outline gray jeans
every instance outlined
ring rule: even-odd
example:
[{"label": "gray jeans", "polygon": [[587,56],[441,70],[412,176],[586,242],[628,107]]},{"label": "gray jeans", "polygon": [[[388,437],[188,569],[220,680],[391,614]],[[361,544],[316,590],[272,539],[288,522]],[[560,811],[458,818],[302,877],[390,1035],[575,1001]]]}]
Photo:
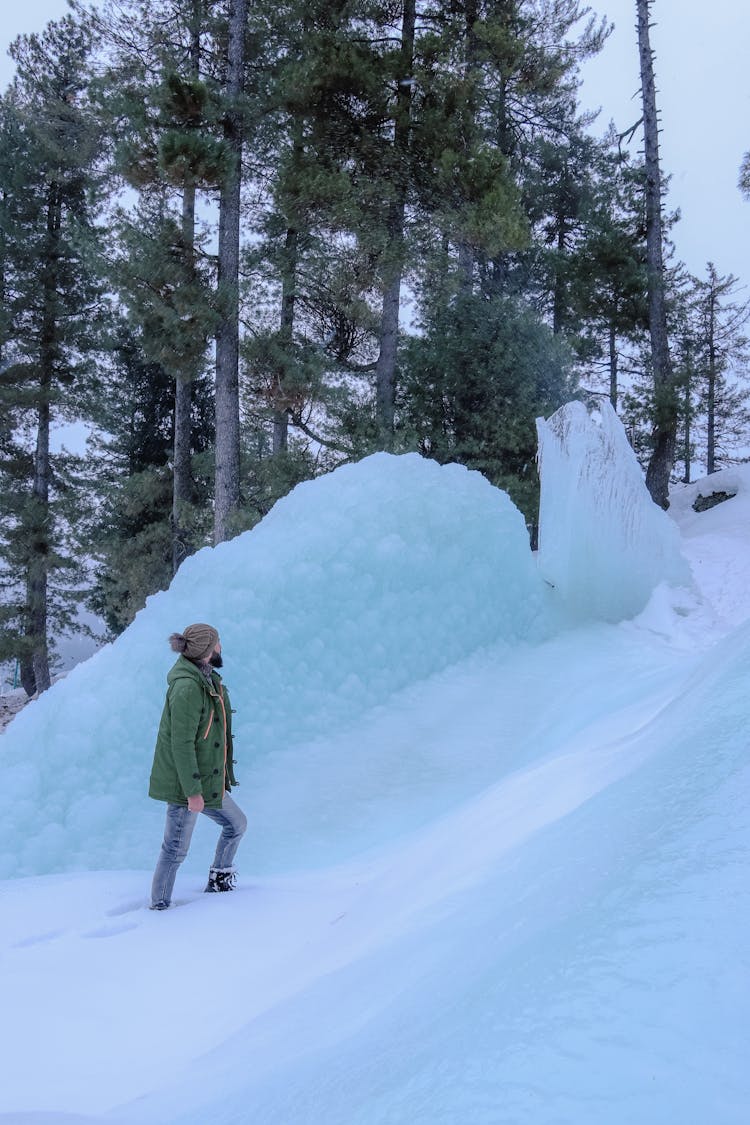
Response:
[{"label": "gray jeans", "polygon": [[202,814],[190,812],[185,805],[167,803],[165,834],[152,883],[152,906],[160,908],[169,906],[178,868],[186,857],[198,815],[206,815],[222,827],[212,866],[216,868],[230,868],[247,825],[246,816],[229,795],[225,793],[221,809],[205,808]]}]

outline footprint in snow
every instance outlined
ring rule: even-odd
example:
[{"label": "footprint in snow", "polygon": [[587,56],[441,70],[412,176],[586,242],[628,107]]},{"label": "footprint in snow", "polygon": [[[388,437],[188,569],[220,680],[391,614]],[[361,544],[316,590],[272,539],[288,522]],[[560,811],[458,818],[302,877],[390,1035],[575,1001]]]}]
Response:
[{"label": "footprint in snow", "polygon": [[105,912],[107,917],[117,917],[129,913],[135,912],[145,908],[147,904],[142,900],[131,901],[112,908]]},{"label": "footprint in snow", "polygon": [[110,925],[97,928],[83,933],[83,938],[103,938],[117,935],[137,928],[136,922],[124,922],[114,925]]},{"label": "footprint in snow", "polygon": [[51,941],[63,935],[65,931],[61,929],[57,929],[34,935],[21,939],[13,943],[11,948],[20,948],[27,947],[46,942]]}]

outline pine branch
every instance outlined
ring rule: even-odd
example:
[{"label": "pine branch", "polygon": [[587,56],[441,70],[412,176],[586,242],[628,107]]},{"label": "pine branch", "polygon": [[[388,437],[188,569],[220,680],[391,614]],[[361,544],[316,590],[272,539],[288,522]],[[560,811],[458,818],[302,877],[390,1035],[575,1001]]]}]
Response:
[{"label": "pine branch", "polygon": [[302,419],[301,412],[289,409],[288,412],[290,423],[311,439],[319,444],[329,449],[345,454],[348,458],[352,458],[356,456],[355,450],[341,445],[314,432]]}]

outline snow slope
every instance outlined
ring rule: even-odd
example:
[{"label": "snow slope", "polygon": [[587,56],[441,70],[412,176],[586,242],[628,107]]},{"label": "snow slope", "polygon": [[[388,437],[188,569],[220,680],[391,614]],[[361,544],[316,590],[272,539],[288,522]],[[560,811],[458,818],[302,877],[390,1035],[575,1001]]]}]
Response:
[{"label": "snow slope", "polygon": [[[636,620],[561,629],[520,548],[509,564],[515,590],[483,634],[492,564],[518,543],[513,516],[466,473],[449,483],[466,497],[462,516],[445,526],[436,481],[431,533],[456,549],[429,579],[434,605],[471,563],[483,577],[460,584],[461,605],[476,622],[455,617],[450,661],[416,644],[405,681],[357,689],[346,704],[321,703],[307,720],[304,701],[292,701],[283,748],[263,741],[264,723],[253,719],[259,749],[243,770],[240,797],[252,824],[239,856],[241,887],[231,896],[201,894],[214,828],[201,823],[177,886],[178,909],[155,915],[145,909],[150,861],[119,871],[130,854],[156,857],[161,811],[144,814],[132,778],[144,776],[151,746],[102,751],[123,771],[126,754],[135,759],[111,820],[104,793],[83,827],[79,807],[51,841],[15,841],[27,862],[60,872],[1,882],[3,1022],[0,1122],[80,1121],[261,1123],[265,1125],[652,1125],[741,1125],[748,1117],[750,777],[747,730],[750,650],[750,474],[735,471],[731,501],[697,516],[690,506],[697,486],[680,490],[672,507],[695,584],[691,591],[659,586]],[[384,536],[398,536],[399,612],[384,642],[398,649],[396,622],[433,553],[406,533],[422,467],[409,464],[411,484],[378,483],[376,471],[352,503],[365,531],[399,492],[405,504],[398,527],[376,528],[339,579],[344,593]],[[0,753],[14,780],[41,722],[54,733],[55,715],[35,717],[33,703],[2,738]],[[28,773],[35,797],[13,831],[33,836],[37,801],[54,802],[54,785],[43,771]],[[248,667],[239,629],[225,645],[229,688]],[[172,592],[173,602],[155,616],[161,635],[188,622],[182,594]],[[87,676],[72,674],[63,711],[87,705]],[[126,661],[151,658],[136,628]],[[360,588],[368,605],[394,567]],[[183,594],[193,598],[207,572],[196,565]],[[69,764],[60,782],[68,808],[76,780]],[[236,564],[257,579],[259,562],[244,556]],[[487,528],[497,519],[504,529],[487,550]],[[353,634],[345,660],[354,660],[360,640]],[[320,672],[340,685],[338,664]],[[318,582],[329,578],[317,555]]]}]

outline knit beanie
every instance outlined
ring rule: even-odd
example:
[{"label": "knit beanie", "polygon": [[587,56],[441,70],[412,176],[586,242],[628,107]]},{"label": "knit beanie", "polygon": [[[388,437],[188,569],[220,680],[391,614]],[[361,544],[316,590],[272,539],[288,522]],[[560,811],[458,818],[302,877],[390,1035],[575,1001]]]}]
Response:
[{"label": "knit beanie", "polygon": [[170,644],[173,650],[180,653],[193,662],[206,661],[212,653],[219,638],[219,632],[213,627],[204,623],[190,624],[182,633],[174,633],[169,637]]}]

